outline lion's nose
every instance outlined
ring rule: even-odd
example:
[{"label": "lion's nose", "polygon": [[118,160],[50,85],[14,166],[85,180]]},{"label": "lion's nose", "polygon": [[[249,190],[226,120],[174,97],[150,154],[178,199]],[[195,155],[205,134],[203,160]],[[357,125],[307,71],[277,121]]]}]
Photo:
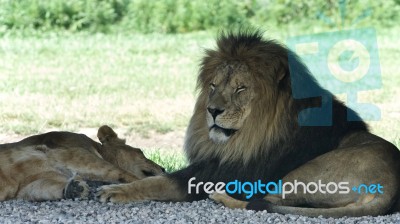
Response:
[{"label": "lion's nose", "polygon": [[210,113],[214,120],[215,120],[216,117],[224,112],[224,110],[220,110],[222,109],[208,107],[207,109],[209,113]]}]

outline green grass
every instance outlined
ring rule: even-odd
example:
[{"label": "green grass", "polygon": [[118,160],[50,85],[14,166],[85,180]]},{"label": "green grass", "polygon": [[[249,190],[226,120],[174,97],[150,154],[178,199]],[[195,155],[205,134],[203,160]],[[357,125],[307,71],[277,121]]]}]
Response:
[{"label": "green grass", "polygon": [[71,130],[81,127],[96,127],[105,123],[119,127],[127,127],[134,131],[146,133],[153,129],[161,133],[180,128],[184,128],[192,110],[197,66],[201,53],[201,48],[211,40],[210,35],[199,33],[195,35],[151,35],[113,36],[96,35],[92,36],[78,35],[53,37],[49,36],[38,38],[0,38],[0,120],[2,124],[0,131],[21,134],[29,134],[52,128]]},{"label": "green grass", "polygon": [[[126,134],[139,133],[145,138],[154,132],[162,134],[175,130],[184,130],[187,125],[193,109],[195,98],[195,83],[199,64],[204,48],[214,46],[214,34],[203,32],[174,35],[148,34],[117,35],[53,34],[49,33],[37,36],[5,36],[0,39],[0,124],[0,133],[5,134],[29,135],[52,129],[75,131],[81,128],[98,128],[102,123],[127,130]],[[378,30],[378,41],[383,83],[382,89],[361,94],[360,99],[378,105],[382,112],[382,120],[370,123],[374,132],[393,142],[399,147],[400,113],[399,91],[400,77],[397,61],[400,57],[400,41],[397,37],[400,29]],[[149,156],[156,161],[169,161],[164,164],[170,171],[183,166],[182,157],[174,156],[164,160],[160,154],[154,153]],[[313,33],[311,31],[296,33],[272,29],[264,35],[284,42],[289,35]]]},{"label": "green grass", "polygon": [[187,164],[186,158],[184,157],[182,153],[175,152],[169,153],[167,153],[161,149],[149,149],[144,151],[146,157],[150,159],[166,169],[167,172],[172,172],[180,169],[185,167]]}]

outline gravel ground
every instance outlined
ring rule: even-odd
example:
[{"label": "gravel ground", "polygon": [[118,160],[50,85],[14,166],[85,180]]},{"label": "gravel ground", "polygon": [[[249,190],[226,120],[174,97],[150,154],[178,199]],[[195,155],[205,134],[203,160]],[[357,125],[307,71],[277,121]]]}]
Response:
[{"label": "gravel ground", "polygon": [[209,200],[205,200],[191,203],[172,203],[150,202],[141,202],[126,204],[103,203],[93,200],[65,200],[50,202],[30,202],[19,200],[11,200],[13,201],[0,202],[0,223],[109,223],[289,223],[377,223],[400,223],[400,213],[392,215],[375,217],[346,218],[334,219],[314,218],[292,215],[281,215],[272,213],[241,210],[234,210],[223,207]]}]

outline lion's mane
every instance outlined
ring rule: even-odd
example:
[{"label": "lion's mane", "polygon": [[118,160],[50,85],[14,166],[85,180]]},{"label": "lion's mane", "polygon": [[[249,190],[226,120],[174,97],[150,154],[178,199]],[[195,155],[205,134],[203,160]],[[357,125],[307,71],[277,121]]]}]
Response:
[{"label": "lion's mane", "polygon": [[[286,76],[278,86],[275,73],[285,75],[288,73],[287,57],[288,58],[287,50],[282,46],[273,41],[263,41],[262,36],[260,32],[243,32],[238,35],[231,33],[221,35],[217,41],[217,50],[207,50],[206,55],[203,59],[197,84],[199,91],[199,95],[195,107],[194,112],[187,131],[185,145],[185,149],[188,157],[191,162],[197,161],[215,156],[220,158],[224,161],[240,161],[247,163],[252,159],[266,153],[276,145],[287,140],[290,136],[290,125],[295,117],[292,110],[292,105],[293,101],[291,97],[290,82]],[[239,61],[247,65],[251,72],[262,87],[256,89],[258,98],[253,100],[252,109],[252,113],[240,131],[233,136],[227,144],[216,144],[211,141],[208,136],[208,128],[206,122],[206,105],[210,80],[212,79],[213,72],[218,66],[228,61]]]},{"label": "lion's mane", "polygon": [[[273,181],[279,178],[308,161],[337,147],[341,139],[347,134],[354,131],[367,130],[366,124],[361,120],[352,122],[347,119],[349,113],[357,117],[356,113],[337,101],[331,93],[320,87],[304,64],[298,58],[295,54],[283,46],[271,40],[263,40],[261,32],[246,32],[235,33],[222,33],[217,41],[217,46],[215,50],[207,50],[202,61],[197,83],[197,87],[199,91],[193,114],[186,133],[185,146],[185,152],[190,163],[190,173],[195,173],[198,179],[206,181],[228,181],[236,179],[250,181],[262,178]],[[209,129],[206,122],[207,104],[210,83],[217,68],[232,61],[246,64],[257,83],[256,95],[250,105],[252,109],[244,124],[226,143],[218,144],[211,141],[209,137]],[[312,107],[320,107],[325,103],[331,103],[332,117],[332,126],[299,126],[298,121],[299,111]],[[326,102],[320,97],[305,99],[294,99],[292,91],[292,83],[294,79],[306,88],[310,88],[331,101]],[[315,119],[311,114],[303,114],[303,119]],[[289,56],[291,59],[289,68]]]}]

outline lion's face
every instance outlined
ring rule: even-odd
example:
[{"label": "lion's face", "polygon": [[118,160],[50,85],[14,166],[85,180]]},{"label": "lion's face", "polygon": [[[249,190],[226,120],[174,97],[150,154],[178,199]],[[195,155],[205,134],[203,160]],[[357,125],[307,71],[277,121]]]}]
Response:
[{"label": "lion's face", "polygon": [[292,118],[291,106],[292,102],[290,82],[288,67],[288,53],[286,49],[272,41],[263,41],[260,33],[245,33],[237,35],[230,33],[221,35],[217,41],[217,48],[213,50],[206,50],[205,55],[202,61],[197,82],[197,87],[199,94],[186,134],[185,145],[185,152],[191,163],[212,158],[218,158],[223,162],[234,161],[242,161],[246,164],[261,153],[260,149],[266,149],[275,144],[283,141],[288,135],[288,128]]},{"label": "lion's face", "polygon": [[255,95],[252,77],[250,74],[246,65],[238,63],[225,63],[217,68],[215,71],[214,78],[211,80],[208,98],[206,116],[210,139],[215,143],[219,144],[224,143],[233,135],[240,130],[249,115],[251,111],[251,102]]}]

